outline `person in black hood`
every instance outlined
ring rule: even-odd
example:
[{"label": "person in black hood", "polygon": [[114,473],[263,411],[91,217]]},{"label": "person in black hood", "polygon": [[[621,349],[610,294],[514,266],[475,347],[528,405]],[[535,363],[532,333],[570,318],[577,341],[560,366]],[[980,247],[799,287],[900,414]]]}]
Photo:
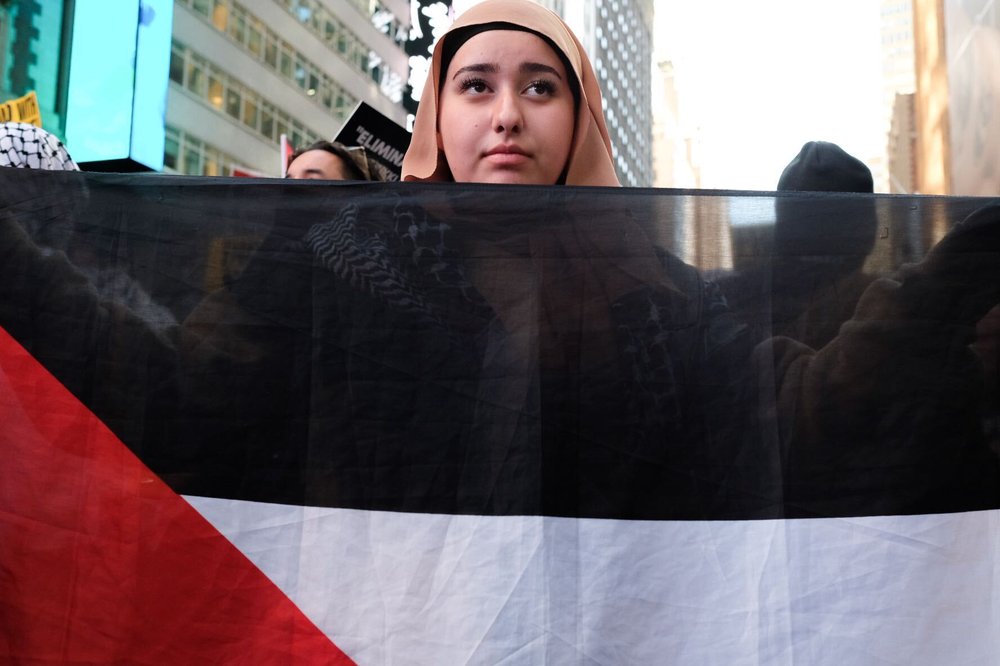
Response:
[{"label": "person in black hood", "polygon": [[[818,350],[835,337],[841,324],[849,319],[861,294],[873,279],[862,271],[866,259],[873,249],[877,225],[875,203],[870,197],[857,197],[855,193],[869,194],[873,193],[873,177],[868,167],[834,143],[813,141],[805,144],[783,171],[776,190],[790,195],[776,197],[771,253],[761,252],[757,256],[766,260],[719,281],[731,307],[754,330],[757,340],[777,335],[790,337]],[[810,192],[836,192],[853,193],[840,200],[823,193],[823,215],[817,215],[815,198]]]},{"label": "person in black hood", "polygon": [[777,191],[790,191],[807,192],[812,191],[870,193],[874,191],[872,173],[865,164],[845,151],[837,144],[820,141],[811,141],[804,144],[801,150],[789,163],[782,172],[777,185]]}]

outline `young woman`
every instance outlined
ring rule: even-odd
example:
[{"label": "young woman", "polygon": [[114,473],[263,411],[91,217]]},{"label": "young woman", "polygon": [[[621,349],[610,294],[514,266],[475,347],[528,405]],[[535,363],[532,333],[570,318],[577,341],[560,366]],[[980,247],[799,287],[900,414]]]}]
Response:
[{"label": "young woman", "polygon": [[[572,194],[547,191],[517,196],[526,206],[491,215],[484,200],[496,189],[471,189],[483,210],[467,224],[455,216],[446,219],[456,229],[467,225],[489,238],[488,222],[496,217],[506,232],[520,223],[522,254],[533,258],[519,266],[498,247],[474,248],[464,273],[504,329],[494,337],[510,347],[518,330],[529,330],[528,343],[512,351],[537,363],[538,375],[524,395],[537,395],[537,405],[525,400],[520,413],[546,414],[539,430],[540,453],[508,442],[503,459],[527,459],[510,485],[536,492],[544,511],[600,515],[610,507],[637,515],[713,515],[737,505],[750,514],[816,515],[830,498],[853,497],[862,512],[894,501],[910,510],[931,493],[925,482],[920,499],[884,492],[885,488],[906,482],[908,471],[873,474],[862,482],[856,474],[845,474],[843,488],[830,480],[832,471],[861,468],[867,450],[900,440],[901,457],[952,472],[958,507],[989,505],[996,493],[997,464],[979,435],[880,430],[881,421],[862,417],[871,404],[889,404],[904,411],[914,404],[908,383],[889,376],[873,392],[871,363],[914,345],[902,303],[927,289],[906,290],[879,284],[868,290],[866,307],[819,353],[787,338],[772,338],[753,350],[745,327],[735,320],[719,292],[693,269],[653,247],[625,212],[629,202],[617,196],[605,212],[575,206]],[[467,11],[437,45],[403,169],[404,180],[535,184],[618,185],[594,73],[579,43],[558,17],[527,0],[490,0]],[[944,344],[912,356],[925,364],[912,376],[962,375],[954,348]],[[757,401],[755,386],[770,386],[775,393],[763,394],[768,410],[747,409]],[[954,423],[976,430],[975,420],[956,407]],[[966,443],[954,452],[933,443],[950,439]],[[942,397],[941,404],[977,404],[976,399]],[[518,303],[528,312],[520,324],[509,303]],[[526,286],[519,299],[510,297],[520,279]],[[507,267],[490,276],[488,260]],[[497,350],[486,348],[483,358],[501,358]],[[601,425],[612,414],[616,428]],[[854,429],[843,429],[846,414]],[[898,316],[898,328],[885,326]]]},{"label": "young woman", "polygon": [[[553,515],[668,514],[687,511],[709,516],[713,492],[692,487],[719,488],[719,479],[712,479],[713,457],[729,458],[748,417],[730,408],[739,403],[740,377],[713,374],[716,368],[744,369],[749,351],[742,344],[741,327],[730,319],[720,295],[691,268],[654,246],[628,207],[627,196],[607,197],[607,210],[595,210],[596,197],[561,188],[516,193],[521,209],[510,206],[511,196],[492,187],[468,187],[448,201],[455,210],[434,212],[449,227],[461,274],[492,321],[486,333],[465,340],[485,340],[474,366],[483,378],[498,377],[494,411],[475,427],[486,435],[466,455],[519,462],[494,470],[492,508],[513,512],[542,510]],[[527,0],[489,0],[466,11],[436,45],[403,169],[403,180],[490,184],[619,186],[595,73],[577,38],[555,14]],[[745,482],[756,496],[756,480],[730,480],[730,492],[741,493]],[[463,413],[453,401],[450,413]]]},{"label": "young woman", "polygon": [[576,37],[556,14],[528,0],[490,0],[468,9],[435,46],[430,72],[416,117],[412,141],[403,163],[403,179],[410,181],[435,181],[618,186],[609,138],[601,107],[601,94],[590,62]]}]

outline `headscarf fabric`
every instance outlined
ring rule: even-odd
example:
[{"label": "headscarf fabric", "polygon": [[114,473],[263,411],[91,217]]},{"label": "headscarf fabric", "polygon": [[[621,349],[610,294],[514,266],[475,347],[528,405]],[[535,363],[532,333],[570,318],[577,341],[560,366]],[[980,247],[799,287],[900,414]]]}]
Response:
[{"label": "headscarf fabric", "polygon": [[580,84],[580,102],[577,107],[573,141],[565,172],[565,185],[620,186],[615,170],[612,148],[602,108],[601,94],[593,68],[580,42],[557,14],[528,0],[488,0],[464,12],[435,46],[430,69],[416,116],[411,143],[403,161],[402,172],[404,181],[451,181],[452,177],[438,140],[438,117],[443,49],[450,35],[466,27],[494,23],[512,24],[544,36],[561,51]]}]

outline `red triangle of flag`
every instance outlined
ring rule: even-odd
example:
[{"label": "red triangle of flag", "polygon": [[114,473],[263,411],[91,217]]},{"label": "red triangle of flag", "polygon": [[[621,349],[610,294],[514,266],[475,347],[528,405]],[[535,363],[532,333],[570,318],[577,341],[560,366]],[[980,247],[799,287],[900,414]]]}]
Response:
[{"label": "red triangle of flag", "polygon": [[352,663],[254,564],[134,456],[131,451],[12,338],[0,328],[0,447],[5,461],[0,483],[0,658],[1,662],[162,664],[167,663]]}]

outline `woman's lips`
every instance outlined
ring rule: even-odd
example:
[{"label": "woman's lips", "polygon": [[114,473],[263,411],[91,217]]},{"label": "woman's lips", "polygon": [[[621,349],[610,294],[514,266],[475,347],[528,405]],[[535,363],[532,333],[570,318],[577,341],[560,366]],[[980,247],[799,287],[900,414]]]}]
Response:
[{"label": "woman's lips", "polygon": [[510,167],[520,165],[528,161],[530,158],[528,154],[520,148],[516,146],[498,146],[488,151],[485,156],[486,160],[493,165]]}]

